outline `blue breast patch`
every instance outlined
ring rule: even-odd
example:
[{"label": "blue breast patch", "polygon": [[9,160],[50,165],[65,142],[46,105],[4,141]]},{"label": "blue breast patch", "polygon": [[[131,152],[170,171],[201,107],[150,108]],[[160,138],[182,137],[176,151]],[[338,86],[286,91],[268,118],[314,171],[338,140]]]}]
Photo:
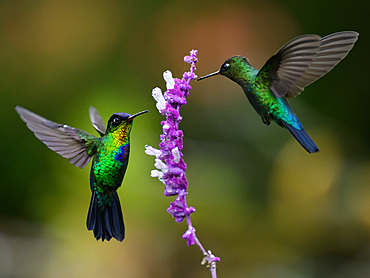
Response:
[{"label": "blue breast patch", "polygon": [[122,145],[124,146],[119,147],[115,153],[115,155],[114,159],[118,161],[123,162],[125,158],[126,156],[127,158],[126,149],[127,145]]}]

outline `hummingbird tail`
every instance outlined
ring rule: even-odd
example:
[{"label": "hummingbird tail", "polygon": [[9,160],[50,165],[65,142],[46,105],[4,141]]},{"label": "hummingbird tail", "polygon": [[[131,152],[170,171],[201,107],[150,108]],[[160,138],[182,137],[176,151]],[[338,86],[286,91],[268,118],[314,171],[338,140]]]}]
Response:
[{"label": "hummingbird tail", "polygon": [[281,121],[284,127],[290,131],[290,132],[294,137],[302,146],[302,147],[306,149],[306,151],[310,153],[314,153],[319,152],[319,148],[317,146],[307,133],[303,128],[300,130],[297,129],[291,125],[283,121]]},{"label": "hummingbird tail", "polygon": [[101,207],[98,206],[98,202],[97,197],[95,192],[93,191],[90,203],[87,219],[87,230],[93,230],[95,239],[100,241],[100,239],[109,241],[113,236],[117,241],[122,241],[125,236],[125,230],[121,208],[120,203],[117,192],[113,192],[113,199],[112,204]]}]

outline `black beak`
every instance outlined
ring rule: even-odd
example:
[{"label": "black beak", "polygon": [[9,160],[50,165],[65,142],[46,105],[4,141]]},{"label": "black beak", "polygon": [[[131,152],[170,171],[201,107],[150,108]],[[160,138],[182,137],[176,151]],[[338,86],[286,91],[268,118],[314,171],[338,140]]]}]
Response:
[{"label": "black beak", "polygon": [[211,77],[216,75],[220,75],[222,73],[219,71],[212,73],[205,76],[201,77],[198,79],[196,80],[198,81],[202,80],[206,78]]},{"label": "black beak", "polygon": [[150,112],[147,110],[143,111],[142,111],[130,116],[129,118],[128,116],[128,120],[131,121],[136,117],[145,113]]}]

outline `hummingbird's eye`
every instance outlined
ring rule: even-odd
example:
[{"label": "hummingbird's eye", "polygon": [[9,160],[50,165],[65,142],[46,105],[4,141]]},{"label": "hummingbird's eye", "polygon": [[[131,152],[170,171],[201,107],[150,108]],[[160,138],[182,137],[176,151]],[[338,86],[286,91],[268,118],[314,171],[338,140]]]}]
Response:
[{"label": "hummingbird's eye", "polygon": [[223,65],[224,68],[228,68],[229,67],[229,63],[227,63]]},{"label": "hummingbird's eye", "polygon": [[113,124],[115,125],[119,125],[121,123],[121,119],[118,117],[117,117],[113,119]]}]

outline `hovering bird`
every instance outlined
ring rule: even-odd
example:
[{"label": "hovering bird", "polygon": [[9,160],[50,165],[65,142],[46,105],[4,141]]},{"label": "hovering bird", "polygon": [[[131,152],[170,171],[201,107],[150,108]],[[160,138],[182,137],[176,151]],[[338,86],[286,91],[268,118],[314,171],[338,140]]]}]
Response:
[{"label": "hovering bird", "polygon": [[121,185],[128,164],[130,145],[130,134],[134,118],[149,111],[143,111],[132,115],[125,113],[116,113],[111,116],[109,120],[106,128],[100,116],[95,108],[90,107],[89,112],[92,124],[101,137],[99,138],[79,129],[53,122],[42,117],[24,108],[17,106],[16,110],[29,129],[34,133],[36,137],[44,143],[47,147],[68,159],[69,162],[78,167],[83,168],[87,165],[91,158],[93,158],[90,175],[90,186],[92,193],[87,219],[87,226],[88,230],[93,230],[95,238],[109,241],[112,237],[121,242],[125,236],[125,230],[121,208],[119,199],[117,194],[117,190]]},{"label": "hovering bird", "polygon": [[241,86],[249,101],[266,125],[269,125],[272,120],[282,127],[288,129],[297,141],[310,153],[317,153],[319,149],[303,128],[292,108],[288,104],[287,98],[297,97],[304,89],[304,88],[326,74],[346,56],[352,48],[358,38],[359,34],[353,31],[344,31],[331,34],[322,38],[320,36],[312,34],[300,36],[292,40],[286,44],[269,59],[259,71],[251,66],[248,59],[242,56],[234,56],[227,59],[218,71],[207,75],[198,79],[198,81],[216,75],[224,75]]}]

